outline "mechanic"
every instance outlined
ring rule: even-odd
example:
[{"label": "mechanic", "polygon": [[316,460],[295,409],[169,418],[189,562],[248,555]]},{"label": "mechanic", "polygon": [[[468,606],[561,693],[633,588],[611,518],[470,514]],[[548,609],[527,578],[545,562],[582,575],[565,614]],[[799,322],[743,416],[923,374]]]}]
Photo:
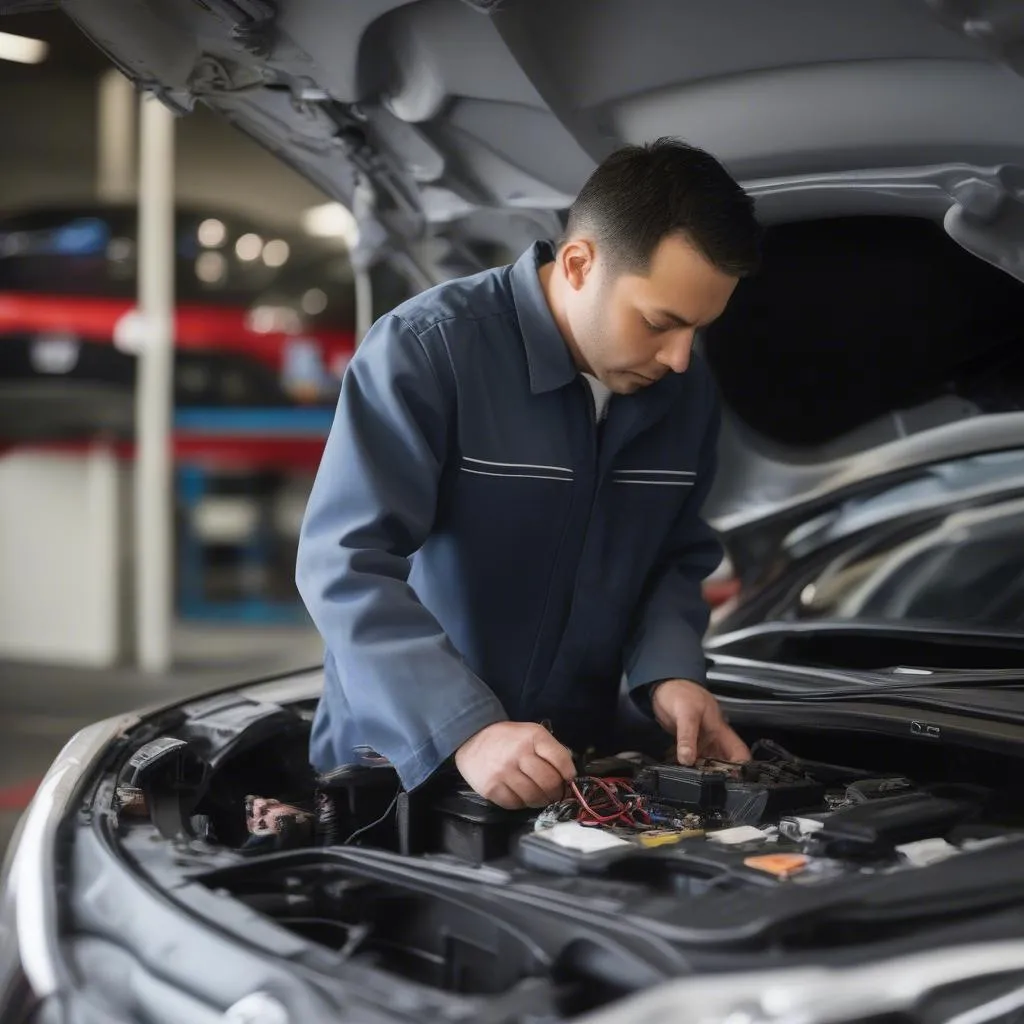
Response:
[{"label": "mechanic", "polygon": [[297,563],[297,587],[326,644],[325,688],[312,729],[311,760],[319,771],[380,756],[393,763],[406,790],[419,786],[450,758],[473,790],[504,807],[540,806],[560,798],[576,753],[614,742],[620,686],[675,739],[677,759],[687,765],[700,755],[742,761],[750,755],[706,689],[702,636],[709,619],[700,584],[721,560],[721,547],[699,513],[714,476],[719,401],[709,371],[693,352],[694,334],[721,315],[739,279],[756,270],[761,236],[751,200],[713,157],[680,141],[664,140],[615,152],[594,171],[570,209],[565,235],[557,247],[539,241],[514,264],[439,285],[404,303],[372,327],[346,371],[333,424],[302,526]]}]

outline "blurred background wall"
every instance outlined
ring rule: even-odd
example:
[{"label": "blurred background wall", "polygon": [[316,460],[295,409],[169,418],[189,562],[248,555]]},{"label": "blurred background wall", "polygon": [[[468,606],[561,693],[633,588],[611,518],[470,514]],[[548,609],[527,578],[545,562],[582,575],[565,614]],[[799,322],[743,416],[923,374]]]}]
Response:
[{"label": "blurred background wall", "polygon": [[[0,29],[36,48],[36,59],[21,63],[0,46],[0,564],[0,680],[33,663],[130,670],[135,658],[132,621],[135,609],[132,488],[138,354],[130,325],[137,299],[138,96],[97,47],[60,13],[6,16]],[[354,277],[348,255],[352,218],[270,153],[201,105],[174,125],[175,304],[172,430],[174,665],[196,660],[194,650],[230,650],[237,642],[220,643],[230,629],[288,628],[306,644],[311,631],[292,579],[298,525],[330,422],[339,382],[355,345]],[[374,289],[375,313],[403,299],[407,285],[386,274]],[[125,138],[120,175],[101,172],[104,138]],[[103,118],[115,93],[126,116]]]},{"label": "blurred background wall", "polygon": [[[325,196],[252,141],[202,107],[175,121],[176,265],[177,285],[173,383],[172,490],[173,614],[170,663],[159,673],[141,671],[133,645],[135,604],[132,496],[136,359],[128,334],[117,330],[136,302],[137,95],[128,89],[135,128],[128,188],[117,191],[119,205],[100,205],[100,91],[112,65],[65,17],[57,13],[4,17],[0,30],[46,44],[45,58],[37,63],[0,62],[0,851],[44,769],[71,732],[97,719],[130,708],[318,663],[322,648],[293,587],[294,552],[300,518],[330,420],[337,386],[354,346],[353,282],[343,234],[314,237],[306,229],[308,211],[325,207]],[[402,297],[402,283],[378,293],[381,307]]]}]

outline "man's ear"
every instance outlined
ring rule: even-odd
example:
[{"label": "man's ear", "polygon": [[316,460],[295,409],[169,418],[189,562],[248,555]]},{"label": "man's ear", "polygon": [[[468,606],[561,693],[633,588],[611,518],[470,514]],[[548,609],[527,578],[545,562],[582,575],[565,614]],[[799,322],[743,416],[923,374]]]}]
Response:
[{"label": "man's ear", "polygon": [[564,244],[557,256],[563,273],[570,286],[575,290],[580,290],[593,269],[596,257],[596,251],[592,242],[584,238],[573,238]]}]

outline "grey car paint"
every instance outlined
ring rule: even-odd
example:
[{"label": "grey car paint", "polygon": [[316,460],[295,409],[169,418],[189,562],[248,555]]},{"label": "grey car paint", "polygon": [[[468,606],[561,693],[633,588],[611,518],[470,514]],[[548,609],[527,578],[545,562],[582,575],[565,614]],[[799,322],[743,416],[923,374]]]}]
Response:
[{"label": "grey car paint", "polygon": [[722,430],[728,433],[721,444],[731,461],[731,473],[721,476],[710,498],[711,521],[721,532],[731,532],[763,521],[766,517],[796,510],[841,497],[870,480],[879,480],[914,468],[980,452],[992,452],[1018,447],[1024,434],[1024,413],[1006,413],[945,423],[828,461],[807,463],[785,462],[734,436],[743,429],[732,417]]},{"label": "grey car paint", "polygon": [[[717,153],[743,182],[835,173],[877,175],[890,167],[926,183],[935,179],[935,165],[953,164],[961,170],[945,177],[946,205],[964,200],[966,183],[992,181],[995,166],[1024,166],[1024,129],[1017,114],[1024,96],[1024,82],[999,61],[1018,31],[1012,20],[995,17],[1002,4],[978,4],[968,33],[942,4],[903,0],[844,0],[826,5],[800,0],[765,5],[753,0],[565,0],[555,5],[516,0],[484,5],[444,0],[348,0],[212,2],[207,5],[136,3],[125,9],[102,0],[65,0],[64,9],[137,80],[183,111],[200,100],[221,111],[344,202],[353,203],[357,179],[365,177],[375,198],[363,211],[367,247],[410,246],[432,235],[450,246],[435,270],[472,258],[459,246],[474,239],[474,212],[499,212],[507,227],[491,226],[510,241],[523,218],[551,226],[597,161],[618,145],[676,133]],[[1012,179],[993,185],[1002,197],[1016,194]],[[430,225],[439,210],[445,223]]]},{"label": "grey car paint", "polygon": [[[633,1024],[644,1022],[807,1022],[811,1024],[832,1024],[873,1015],[913,1010],[924,997],[957,982],[976,982],[1019,974],[1024,968],[1024,942],[1004,941],[945,948],[847,968],[816,967],[732,973],[726,986],[716,976],[689,978],[668,982],[577,1018],[581,1024]],[[0,933],[0,954],[9,942],[20,956],[20,965],[41,1003],[75,989],[57,944],[55,851],[57,832],[112,743],[167,706],[163,705],[135,714],[115,717],[88,727],[69,741],[48,772],[21,823],[16,844],[5,865],[0,901],[4,920],[13,922],[13,930]],[[250,991],[221,1015],[167,987],[165,1009],[173,1018],[239,1024],[244,1021],[288,1021],[287,1011],[272,995],[261,990]],[[287,704],[316,698],[323,684],[323,674],[318,670],[255,684],[235,691],[238,696],[259,702]],[[986,1024],[1024,1006],[1023,990],[1010,986],[945,1024]]]},{"label": "grey car paint", "polygon": [[[58,827],[75,808],[83,787],[113,743],[147,719],[179,703],[174,700],[95,723],[70,738],[43,778],[11,841],[0,874],[0,965],[19,964],[40,1002],[72,987],[65,961],[58,951],[56,855]],[[287,703],[316,699],[323,687],[322,669],[259,683],[236,691],[243,699]],[[6,980],[0,976],[0,992]]]},{"label": "grey car paint", "polygon": [[945,576],[948,560],[955,555],[955,548],[973,546],[978,550],[988,541],[1000,549],[1000,557],[1005,563],[1006,551],[1012,550],[1024,527],[1024,500],[1018,499],[994,506],[967,510],[951,514],[937,527],[900,546],[865,572],[863,578],[840,590],[836,611],[840,618],[871,617],[893,619],[912,616],[911,608],[918,597]]},{"label": "grey car paint", "polygon": [[[673,982],[586,1017],[585,1024],[634,1024],[638,1021],[680,1024],[699,1024],[706,1021],[759,1022],[763,1024],[803,1021],[825,1024],[891,1013],[912,1012],[923,998],[943,985],[1020,971],[1024,944],[1009,942],[962,947],[944,952],[929,952],[847,970],[812,969],[730,976],[728,986],[713,978]],[[945,1024],[988,1024],[1024,1006],[1024,988],[1014,988],[947,1020]]]}]

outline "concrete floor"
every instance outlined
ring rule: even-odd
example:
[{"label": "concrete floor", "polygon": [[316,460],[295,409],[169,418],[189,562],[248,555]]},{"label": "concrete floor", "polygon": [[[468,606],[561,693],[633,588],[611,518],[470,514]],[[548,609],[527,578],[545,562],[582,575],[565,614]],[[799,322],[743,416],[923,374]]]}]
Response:
[{"label": "concrete floor", "polygon": [[0,661],[0,857],[35,786],[66,740],[79,729],[95,721],[145,704],[185,697],[278,672],[305,668],[322,663],[322,650],[319,638],[312,629],[178,626],[174,636],[174,667],[168,674],[151,678],[130,667],[102,671]]}]

